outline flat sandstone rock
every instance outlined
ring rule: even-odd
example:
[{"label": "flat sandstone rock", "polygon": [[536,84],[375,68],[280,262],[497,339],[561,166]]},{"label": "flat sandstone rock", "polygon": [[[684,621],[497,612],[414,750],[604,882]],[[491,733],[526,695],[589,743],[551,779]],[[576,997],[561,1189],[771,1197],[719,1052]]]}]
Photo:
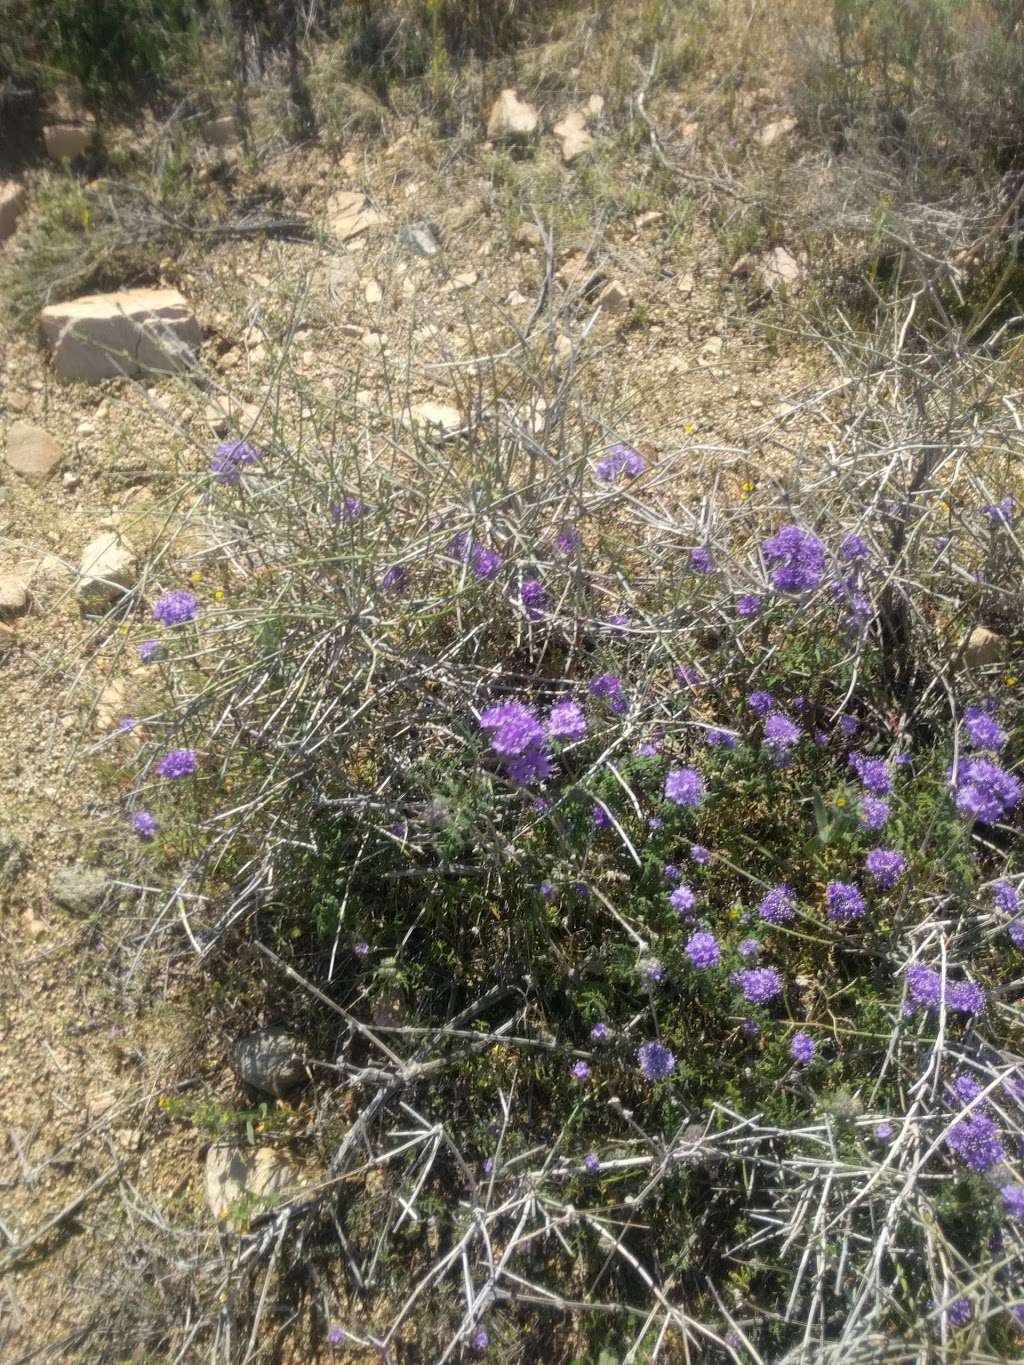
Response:
[{"label": "flat sandstone rock", "polygon": [[86,296],[69,302],[48,306],[39,314],[43,330],[53,352],[56,369],[63,378],[93,382],[115,376],[173,372],[188,366],[201,339],[198,323],[185,299],[176,290],[153,288]]}]

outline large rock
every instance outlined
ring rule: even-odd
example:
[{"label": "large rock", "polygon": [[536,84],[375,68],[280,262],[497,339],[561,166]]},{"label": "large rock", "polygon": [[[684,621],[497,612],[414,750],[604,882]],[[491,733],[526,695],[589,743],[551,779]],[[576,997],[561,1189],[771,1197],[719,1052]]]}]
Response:
[{"label": "large rock", "polygon": [[218,1221],[227,1221],[234,1210],[239,1216],[236,1221],[242,1225],[252,1214],[277,1205],[302,1192],[302,1177],[285,1155],[272,1148],[239,1147],[213,1145],[208,1150],[206,1162],[206,1196],[212,1212]]},{"label": "large rock", "polygon": [[790,134],[797,126],[798,120],[793,117],[785,117],[768,124],[761,128],[757,134],[757,141],[762,148],[770,148]]},{"label": "large rock", "polygon": [[109,879],[101,870],[81,865],[68,865],[55,870],[50,879],[49,887],[51,896],[58,906],[74,914],[85,914],[95,909],[102,903],[109,886]]},{"label": "large rock", "polygon": [[494,141],[525,141],[534,135],[538,124],[538,115],[536,110],[528,103],[519,99],[517,92],[510,87],[501,92],[490,111],[487,124],[487,137]]},{"label": "large rock", "polygon": [[963,658],[967,667],[982,667],[999,662],[1004,656],[1006,644],[1005,638],[983,626],[976,626],[972,632],[965,648]]},{"label": "large rock", "polygon": [[19,421],[12,424],[7,433],[6,461],[9,467],[34,487],[42,486],[51,476],[62,457],[62,448],[46,430],[28,423]]},{"label": "large rock", "polygon": [[330,233],[342,241],[347,241],[361,234],[368,229],[384,222],[384,217],[373,208],[365,194],[357,191],[337,191],[327,202],[327,225]]},{"label": "large rock", "polygon": [[136,584],[137,562],[133,550],[116,531],[102,534],[89,543],[83,551],[76,594],[84,605],[105,605],[121,596]]},{"label": "large rock", "polygon": [[285,1029],[277,1027],[268,1027],[246,1035],[237,1044],[235,1050],[235,1068],[240,1079],[245,1083],[269,1095],[280,1097],[301,1085],[308,1079],[301,1042]]},{"label": "large rock", "polygon": [[46,152],[50,159],[59,162],[76,160],[85,154],[91,147],[94,139],[95,129],[93,124],[89,122],[57,123],[44,127],[43,132]]},{"label": "large rock", "polygon": [[185,299],[174,289],[154,288],[86,296],[73,301],[44,307],[40,316],[43,330],[52,348],[57,372],[65,378],[95,382],[113,376],[173,372],[189,366],[201,339],[198,323]]},{"label": "large rock", "polygon": [[569,111],[553,128],[554,135],[561,141],[562,159],[566,165],[570,165],[580,156],[592,150],[595,141],[587,128],[585,115],[579,111]]},{"label": "large rock", "polygon": [[13,181],[0,181],[0,242],[6,240],[14,231],[18,220],[24,210],[27,200],[25,186]]}]

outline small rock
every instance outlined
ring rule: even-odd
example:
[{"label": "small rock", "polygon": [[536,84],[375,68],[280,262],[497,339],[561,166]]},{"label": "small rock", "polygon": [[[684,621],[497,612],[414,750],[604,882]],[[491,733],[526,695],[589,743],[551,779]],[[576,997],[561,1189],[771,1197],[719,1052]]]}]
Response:
[{"label": "small rock", "polygon": [[302,1180],[299,1173],[283,1153],[271,1148],[220,1146],[214,1145],[208,1150],[205,1170],[207,1199],[214,1217],[219,1221],[226,1220],[233,1206],[243,1200],[250,1217],[254,1210],[251,1201],[265,1201],[262,1207],[271,1207],[302,1192]]},{"label": "small rock", "polygon": [[230,418],[228,412],[216,403],[208,403],[204,411],[204,418],[212,433],[218,436],[225,436],[230,426]]},{"label": "small rock", "polygon": [[372,306],[381,303],[383,299],[383,292],[379,283],[375,280],[371,279],[366,284],[364,288],[364,297],[367,304]]},{"label": "small rock", "polygon": [[798,121],[795,117],[786,117],[765,125],[757,134],[757,141],[762,148],[769,148],[791,133],[797,127]]},{"label": "small rock", "polygon": [[459,292],[473,287],[478,281],[479,275],[474,271],[461,272],[453,276],[446,286],[445,292],[450,293]]},{"label": "small rock", "polygon": [[32,911],[28,910],[21,916],[21,923],[27,935],[35,942],[47,932],[47,926],[45,922],[35,916]]},{"label": "small rock", "polygon": [[96,429],[94,424],[87,420],[80,421],[76,429],[76,434],[83,437],[89,437],[95,434]]},{"label": "small rock", "polygon": [[351,339],[358,339],[362,337],[365,329],[359,324],[343,323],[338,328],[339,334],[343,337]]},{"label": "small rock", "polygon": [[229,115],[212,120],[204,126],[203,131],[204,138],[209,145],[220,148],[231,146],[241,142],[241,131],[239,123],[236,117]]},{"label": "small rock", "polygon": [[409,414],[412,425],[423,433],[447,436],[458,430],[462,424],[461,416],[458,410],[446,404],[428,401],[413,405],[410,409]]},{"label": "small rock", "polygon": [[31,406],[31,399],[30,395],[22,390],[12,390],[8,391],[6,397],[7,405],[13,412],[22,413],[26,412]]},{"label": "small rock", "polygon": [[487,138],[494,141],[523,141],[532,137],[538,127],[538,115],[536,110],[528,103],[519,99],[517,92],[511,88],[503,90],[491,108],[487,123]]},{"label": "small rock", "polygon": [[571,361],[574,351],[573,343],[569,337],[560,333],[556,338],[553,349],[553,355],[557,367],[562,368]]},{"label": "small rock", "polygon": [[587,113],[590,118],[598,118],[604,113],[605,103],[604,97],[599,94],[594,94],[589,97],[587,104]]},{"label": "small rock", "polygon": [[741,255],[731,267],[730,276],[737,279],[747,279],[751,277],[758,265],[757,257],[748,252]]},{"label": "small rock", "polygon": [[524,295],[517,289],[513,289],[506,297],[505,302],[509,307],[520,307],[529,303],[528,297]]},{"label": "small rock", "polygon": [[688,272],[678,277],[676,288],[684,297],[688,297],[693,294],[695,287],[695,277],[692,272]]},{"label": "small rock", "polygon": [[110,733],[126,715],[127,707],[127,689],[123,680],[114,679],[105,686],[97,697],[93,718],[95,730],[100,733]]},{"label": "small rock", "polygon": [[48,432],[31,424],[19,421],[12,424],[8,430],[6,460],[9,467],[22,477],[33,487],[39,487],[47,482],[62,457],[62,448]]},{"label": "small rock", "polygon": [[968,667],[983,667],[1000,661],[1004,654],[1006,643],[1005,638],[983,626],[976,626],[972,632],[964,652],[964,661]]},{"label": "small rock", "polygon": [[268,1027],[246,1035],[236,1045],[234,1057],[236,1073],[244,1083],[275,1097],[280,1097],[308,1081],[308,1075],[303,1059],[303,1050],[300,1041],[282,1027]]},{"label": "small rock", "polygon": [[97,908],[102,902],[107,892],[109,884],[108,877],[101,870],[80,865],[68,865],[55,870],[50,879],[49,888],[51,897],[57,905],[73,914],[85,914]]},{"label": "small rock", "polygon": [[765,288],[773,292],[782,289],[792,292],[799,286],[803,277],[802,267],[793,255],[783,247],[779,246],[768,252],[762,259],[760,265],[761,278]]},{"label": "small rock", "polygon": [[123,595],[135,585],[137,570],[137,561],[133,551],[117,532],[108,532],[95,538],[83,551],[76,594],[83,604],[105,605]]},{"label": "small rock", "polygon": [[628,308],[630,300],[625,286],[620,280],[614,279],[607,284],[597,296],[596,305],[605,312],[611,314],[619,314]]},{"label": "small rock", "polygon": [[586,127],[586,119],[580,111],[570,111],[553,128],[554,135],[561,141],[561,150],[563,162],[567,165],[571,165],[582,155],[592,150],[594,143],[593,137]]},{"label": "small rock", "polygon": [[705,368],[711,366],[721,354],[723,347],[723,339],[719,336],[711,336],[702,348],[698,356],[698,364]]},{"label": "small rock", "polygon": [[91,147],[94,137],[94,126],[90,123],[80,123],[74,124],[58,123],[43,127],[43,133],[46,152],[50,159],[58,162],[75,160],[84,155]]},{"label": "small rock", "polygon": [[29,599],[29,592],[26,583],[19,577],[15,575],[2,575],[0,579],[0,619],[9,619],[23,614],[28,609]]},{"label": "small rock", "polygon": [[142,288],[105,294],[85,296],[76,300],[46,307],[40,313],[41,326],[53,352],[56,369],[63,378],[95,382],[111,376],[174,372],[190,366],[201,339],[198,323],[187,302],[175,289]]},{"label": "small rock", "polygon": [[372,207],[366,194],[356,191],[338,191],[328,199],[327,210],[327,224],[329,231],[341,241],[349,241],[371,228],[384,222],[384,217]]},{"label": "small rock", "polygon": [[65,490],[69,492],[73,492],[78,488],[80,481],[80,474],[76,471],[67,470],[62,473],[62,485]]},{"label": "small rock", "polygon": [[544,242],[544,235],[541,229],[535,222],[523,222],[516,229],[513,239],[516,245],[531,247],[543,246]]},{"label": "small rock", "polygon": [[14,181],[0,181],[0,242],[4,241],[13,234],[18,220],[23,212],[27,202],[27,194],[24,186]]},{"label": "small rock", "polygon": [[642,229],[662,220],[664,216],[663,213],[656,211],[649,211],[638,216],[635,223],[636,229]]},{"label": "small rock", "polygon": [[27,850],[21,840],[9,830],[0,828],[0,886],[13,884],[22,873],[29,862]]},{"label": "small rock", "polygon": [[403,226],[400,230],[400,241],[417,255],[423,258],[430,258],[439,254],[441,248],[434,231],[429,223],[417,223]]}]

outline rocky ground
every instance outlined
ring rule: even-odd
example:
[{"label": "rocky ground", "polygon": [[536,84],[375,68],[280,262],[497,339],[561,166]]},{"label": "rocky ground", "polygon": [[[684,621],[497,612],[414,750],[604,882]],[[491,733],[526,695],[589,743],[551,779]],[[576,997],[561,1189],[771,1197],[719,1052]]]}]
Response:
[{"label": "rocky ground", "polygon": [[[784,272],[799,291],[796,259],[746,262],[736,276],[671,194],[660,206],[598,222],[578,185],[610,131],[598,104],[566,111],[533,151],[507,151],[495,124],[490,142],[451,149],[410,130],[389,145],[351,145],[342,156],[311,148],[264,160],[257,173],[312,230],[307,238],[227,236],[162,264],[162,284],[180,291],[199,320],[204,385],[179,378],[62,383],[46,348],[32,336],[7,337],[0,373],[0,710],[5,738],[0,766],[0,1127],[6,1154],[0,1188],[0,1272],[0,1357],[8,1361],[123,1358],[104,1334],[125,1317],[124,1278],[157,1242],[211,1265],[230,1255],[230,1232],[217,1228],[203,1176],[210,1135],[174,1118],[174,1097],[186,1094],[236,1101],[248,1095],[231,1062],[237,1037],[218,1036],[194,1010],[200,968],[186,957],[155,954],[148,853],[135,842],[122,809],[123,766],[138,738],[121,724],[149,706],[143,667],[125,648],[123,619],[80,600],[82,552],[104,534],[129,543],[125,582],[138,588],[140,617],[155,591],[187,585],[203,564],[202,547],[190,541],[181,498],[208,467],[215,430],[231,429],[211,403],[259,427],[280,404],[284,424],[300,423],[303,386],[320,403],[356,368],[368,423],[385,406],[431,404],[440,423],[465,421],[466,382],[493,346],[511,347],[538,378],[533,421],[543,416],[545,385],[576,363],[582,399],[601,415],[609,436],[657,450],[683,443],[748,452],[746,478],[767,478],[810,443],[827,443],[841,381],[826,355],[793,343],[785,329],[792,305],[765,299]],[[140,1322],[156,1321],[160,1296],[174,1277],[171,1252],[165,1276],[148,1282],[154,1303],[133,1305]],[[236,154],[229,144],[197,155],[197,176]],[[549,235],[569,204],[575,227]],[[182,1325],[178,1358],[193,1358]],[[265,1022],[238,1016],[241,1033]],[[283,372],[295,380],[278,400]],[[29,175],[30,198],[45,169]]]}]

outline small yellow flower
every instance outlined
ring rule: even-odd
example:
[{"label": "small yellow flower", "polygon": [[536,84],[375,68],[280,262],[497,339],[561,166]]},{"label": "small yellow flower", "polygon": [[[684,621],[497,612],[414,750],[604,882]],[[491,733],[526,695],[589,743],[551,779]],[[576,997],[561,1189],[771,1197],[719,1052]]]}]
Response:
[{"label": "small yellow flower", "polygon": [[1017,681],[1016,676],[1011,675],[1007,675],[1004,679],[1005,684],[1011,687],[1016,685]]},{"label": "small yellow flower", "polygon": [[835,804],[837,808],[841,808],[845,807],[846,803],[846,797],[840,796],[835,799]]},{"label": "small yellow flower", "polygon": [[126,635],[129,631],[129,627],[125,625],[119,626],[119,634]]},{"label": "small yellow flower", "polygon": [[195,583],[199,583],[202,578],[202,572],[198,571],[193,572],[191,576],[191,581]]},{"label": "small yellow flower", "polygon": [[691,435],[695,431],[695,427],[691,424],[684,426],[684,434]]},{"label": "small yellow flower", "polygon": [[214,594],[214,600],[219,601],[223,599],[224,595],[223,590],[217,590]]},{"label": "small yellow flower", "polygon": [[753,492],[754,488],[753,482],[745,481],[741,486],[741,491],[745,496],[749,496]]}]

